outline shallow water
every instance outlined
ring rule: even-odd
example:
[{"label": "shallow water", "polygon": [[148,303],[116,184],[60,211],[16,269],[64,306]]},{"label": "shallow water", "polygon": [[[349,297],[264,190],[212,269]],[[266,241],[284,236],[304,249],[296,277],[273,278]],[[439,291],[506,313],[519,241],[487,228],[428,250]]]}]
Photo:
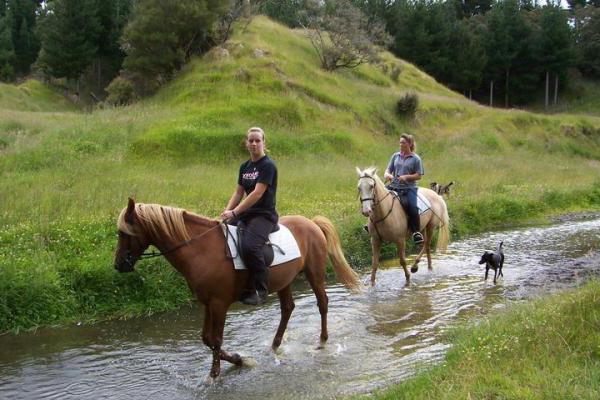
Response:
[{"label": "shallow water", "polygon": [[[260,310],[236,304],[230,311],[225,329],[224,348],[251,358],[255,366],[238,368],[222,362],[222,377],[215,383],[207,384],[205,380],[210,368],[211,354],[201,341],[202,312],[199,307],[187,307],[175,312],[145,318],[55,329],[43,329],[33,333],[0,336],[0,399],[74,399],[85,398],[170,399],[319,399],[369,391],[406,378],[423,366],[441,360],[449,345],[442,340],[442,332],[457,322],[487,314],[494,309],[510,306],[511,302],[547,294],[560,289],[579,285],[590,277],[600,275],[600,218],[589,221],[569,222],[552,226],[491,233],[451,244],[447,253],[434,258],[434,270],[428,271],[423,261],[410,286],[404,286],[404,272],[392,262],[379,271],[377,285],[361,294],[353,295],[336,283],[328,284],[329,306],[329,341],[324,349],[317,349],[320,321],[315,299],[307,285],[300,280],[294,291],[296,305],[282,346],[276,354],[269,350],[279,319],[279,308],[276,295]],[[503,277],[494,285],[491,277],[484,283],[484,268],[476,263],[484,249],[494,249],[500,240],[504,241],[506,259]],[[369,281],[369,272],[362,275],[365,283]]]}]

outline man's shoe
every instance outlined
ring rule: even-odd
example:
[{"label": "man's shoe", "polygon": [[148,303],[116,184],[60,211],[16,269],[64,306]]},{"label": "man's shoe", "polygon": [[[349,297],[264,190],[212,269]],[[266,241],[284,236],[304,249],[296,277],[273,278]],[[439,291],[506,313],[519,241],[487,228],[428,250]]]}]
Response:
[{"label": "man's shoe", "polygon": [[419,232],[415,232],[412,237],[413,237],[413,242],[414,240],[415,245],[421,245],[424,241],[422,234]]}]

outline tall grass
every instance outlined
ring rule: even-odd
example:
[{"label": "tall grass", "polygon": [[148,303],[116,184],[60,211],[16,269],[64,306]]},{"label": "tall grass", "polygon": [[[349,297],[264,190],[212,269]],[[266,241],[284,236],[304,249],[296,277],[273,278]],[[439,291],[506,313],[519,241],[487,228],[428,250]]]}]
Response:
[{"label": "tall grass", "polygon": [[[378,165],[382,171],[396,146],[399,132],[415,132],[426,173],[420,185],[427,186],[429,181],[456,182],[448,202],[454,238],[565,211],[600,208],[600,120],[592,117],[545,116],[519,111],[492,110],[477,105],[443,87],[411,65],[384,54],[386,62],[401,66],[397,80],[379,66],[361,66],[358,71],[323,72],[302,31],[292,31],[264,18],[258,18],[245,30],[240,29],[228,45],[231,56],[223,59],[205,58],[192,61],[177,78],[152,98],[131,106],[80,113],[40,91],[31,91],[33,107],[16,110],[0,102],[0,331],[23,329],[81,319],[95,319],[149,312],[174,307],[191,298],[182,280],[165,261],[143,262],[135,275],[117,275],[111,267],[117,216],[130,195],[139,201],[177,206],[208,216],[218,216],[235,187],[237,166],[248,156],[241,142],[248,126],[261,125],[267,133],[267,144],[279,168],[278,208],[281,214],[325,215],[334,221],[353,266],[367,265],[370,251],[367,237],[362,234],[354,166]],[[418,92],[420,102],[414,121],[401,120],[394,113],[395,101],[408,90]],[[256,47],[265,51],[265,57],[254,57]]]},{"label": "tall grass", "polygon": [[600,283],[596,281],[588,284],[581,290],[566,291],[554,296],[525,305],[511,307],[509,311],[455,329],[449,336],[452,347],[446,354],[444,362],[400,384],[389,388],[369,397],[377,400],[392,399],[597,399],[600,389]]}]

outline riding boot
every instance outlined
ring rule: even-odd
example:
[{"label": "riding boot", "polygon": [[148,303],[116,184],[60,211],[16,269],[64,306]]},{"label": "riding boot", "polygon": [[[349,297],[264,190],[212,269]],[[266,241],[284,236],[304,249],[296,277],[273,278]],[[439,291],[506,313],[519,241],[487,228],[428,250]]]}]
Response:
[{"label": "riding boot", "polygon": [[268,295],[268,269],[266,268],[262,271],[255,272],[254,277],[254,284],[259,298],[261,303],[266,302]]},{"label": "riding boot", "polygon": [[240,297],[240,301],[245,304],[250,305],[258,305],[259,301],[255,286],[254,279],[254,274],[251,272],[246,286]]},{"label": "riding boot", "polygon": [[268,294],[268,272],[266,269],[265,271],[255,272],[251,273],[247,287],[244,290],[241,296],[240,301],[245,304],[250,305],[260,305],[266,302]]}]

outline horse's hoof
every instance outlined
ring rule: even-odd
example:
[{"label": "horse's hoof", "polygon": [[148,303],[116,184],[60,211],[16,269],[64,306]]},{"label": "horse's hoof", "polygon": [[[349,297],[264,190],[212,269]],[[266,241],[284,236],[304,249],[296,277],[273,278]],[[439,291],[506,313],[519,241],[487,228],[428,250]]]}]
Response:
[{"label": "horse's hoof", "polygon": [[416,266],[411,267],[411,273],[416,273],[418,270],[418,266],[414,265]]},{"label": "horse's hoof", "polygon": [[251,368],[256,367],[258,364],[258,362],[254,359],[250,357],[241,357],[241,366]]},{"label": "horse's hoof", "polygon": [[211,386],[215,384],[217,380],[217,377],[214,377],[210,375],[206,377],[203,383],[205,384],[203,385]]}]

